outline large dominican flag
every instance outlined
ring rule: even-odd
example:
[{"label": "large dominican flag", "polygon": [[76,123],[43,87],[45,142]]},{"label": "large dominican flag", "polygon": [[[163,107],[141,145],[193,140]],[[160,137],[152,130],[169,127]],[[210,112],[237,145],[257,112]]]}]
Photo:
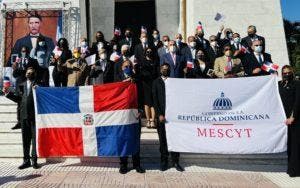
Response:
[{"label": "large dominican flag", "polygon": [[37,87],[34,94],[35,99],[37,143],[38,157],[86,156],[125,156],[135,154],[139,148],[139,121],[137,118],[137,90],[135,84],[127,82],[116,83],[99,86],[90,86],[59,88],[49,88]]}]

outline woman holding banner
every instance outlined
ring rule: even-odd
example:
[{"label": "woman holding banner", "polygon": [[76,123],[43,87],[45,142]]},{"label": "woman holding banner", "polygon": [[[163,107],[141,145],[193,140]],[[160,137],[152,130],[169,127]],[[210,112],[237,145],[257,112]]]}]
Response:
[{"label": "woman holding banner", "polygon": [[300,123],[299,119],[300,111],[300,83],[294,79],[294,73],[291,66],[285,65],[282,69],[282,81],[279,82],[279,90],[284,108],[287,117],[286,124],[288,127],[288,146],[287,150],[288,158],[288,167],[287,172],[291,178],[292,177],[300,176],[300,138],[299,140],[300,134]]}]

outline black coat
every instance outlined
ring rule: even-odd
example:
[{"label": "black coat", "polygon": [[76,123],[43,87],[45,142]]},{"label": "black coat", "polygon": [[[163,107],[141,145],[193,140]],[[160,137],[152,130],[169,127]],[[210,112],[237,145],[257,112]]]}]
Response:
[{"label": "black coat", "polygon": [[[262,65],[259,63],[254,54],[255,53],[247,53],[243,59],[243,62],[242,62],[245,72],[248,76],[258,76],[252,73],[255,68],[261,68]],[[272,63],[271,55],[267,53],[263,53],[264,60],[263,63],[269,62]],[[258,75],[268,75],[271,74],[262,70],[261,71]]]},{"label": "black coat", "polygon": [[91,69],[89,74],[89,78],[96,78],[101,74],[103,73],[103,79],[103,83],[110,83],[114,82],[114,62],[113,62],[109,60],[107,60],[107,62],[104,72],[102,71],[103,70],[99,68],[93,69]]},{"label": "black coat", "polygon": [[207,51],[207,50],[210,45],[209,41],[207,39],[203,38],[202,39],[202,40],[197,37],[196,38],[196,49],[199,50],[199,49],[202,50]]},{"label": "black coat", "polygon": [[[32,86],[29,92],[29,94],[27,97],[27,83],[25,80],[23,83],[18,86],[18,92],[14,94],[15,93],[9,92],[6,96],[7,98],[15,102],[20,104],[20,120],[35,120],[35,112],[33,95]],[[35,85],[34,81],[32,85]]]},{"label": "black coat", "polygon": [[[21,38],[17,40],[12,50],[11,54],[19,54],[21,50],[22,47],[25,46],[28,48],[29,52],[32,50],[33,46],[32,47],[31,37],[30,35],[26,35],[26,36]],[[45,40],[46,46],[50,49],[48,50],[52,52],[55,46],[52,39],[51,38],[46,36],[40,35],[41,36],[45,38]],[[9,59],[7,63],[7,66],[11,66],[11,62],[9,61],[12,59]]]},{"label": "black coat", "polygon": [[158,78],[154,80],[152,87],[153,102],[156,116],[159,117],[161,115],[165,116],[166,97],[165,96],[165,84],[161,77],[158,77]]},{"label": "black coat", "polygon": [[23,65],[22,67],[22,62],[18,63],[16,69],[13,70],[13,77],[16,78],[16,84],[18,85],[22,83],[25,79],[26,70],[30,67],[32,67],[37,71],[38,71],[39,65],[36,59],[34,59],[29,57],[25,58],[28,60],[24,61]]},{"label": "black coat", "polygon": [[[144,50],[142,43],[139,44],[135,46],[134,54],[136,59],[138,63],[143,62],[141,61],[145,60],[145,51],[146,47]],[[149,42],[148,44],[148,48],[152,48],[151,49],[153,53],[153,57],[156,59],[158,58],[157,51]]]},{"label": "black coat", "polygon": [[124,45],[129,45],[130,47],[129,54],[130,56],[134,55],[135,46],[139,43],[138,40],[137,40],[134,38],[131,39],[132,43],[131,41],[131,47],[129,41],[125,38],[123,39],[119,42],[119,46],[120,48]]},{"label": "black coat", "polygon": [[206,55],[208,61],[213,68],[215,60],[215,59],[222,56],[223,55],[222,51],[220,47],[216,47],[216,51],[215,52],[211,46],[209,46],[206,51],[205,55]]}]

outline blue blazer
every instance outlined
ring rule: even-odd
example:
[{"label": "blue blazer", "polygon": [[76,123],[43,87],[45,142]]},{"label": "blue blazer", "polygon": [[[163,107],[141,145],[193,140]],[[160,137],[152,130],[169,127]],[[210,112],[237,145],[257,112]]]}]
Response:
[{"label": "blue blazer", "polygon": [[166,63],[170,65],[170,77],[173,78],[183,78],[184,76],[183,69],[185,68],[186,64],[184,56],[182,56],[178,54],[176,54],[176,64],[174,65],[173,59],[170,53],[165,53],[167,54],[164,54],[160,61],[160,64]]}]

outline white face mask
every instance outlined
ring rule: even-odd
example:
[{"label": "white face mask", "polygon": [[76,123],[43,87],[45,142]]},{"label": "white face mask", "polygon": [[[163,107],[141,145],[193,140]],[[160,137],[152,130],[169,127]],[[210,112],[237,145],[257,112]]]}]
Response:
[{"label": "white face mask", "polygon": [[166,46],[167,47],[169,43],[168,41],[164,41],[163,43],[165,47]]},{"label": "white face mask", "polygon": [[262,51],[262,46],[255,46],[255,50],[253,50],[257,53],[261,53]]},{"label": "white face mask", "polygon": [[190,42],[189,44],[193,49],[196,45],[196,42],[192,41],[194,42]]},{"label": "white face mask", "polygon": [[147,44],[147,37],[146,39],[145,37],[141,39],[141,42],[145,44],[146,42]]},{"label": "white face mask", "polygon": [[81,42],[81,46],[84,47],[88,46],[87,45],[87,42],[83,42],[85,41]]},{"label": "white face mask", "polygon": [[209,44],[214,47],[217,45],[217,42],[215,41],[213,41]]},{"label": "white face mask", "polygon": [[169,49],[170,52],[175,53],[176,51],[176,46],[170,46]]},{"label": "white face mask", "polygon": [[104,46],[102,42],[99,42],[97,46],[98,48],[99,51],[102,47],[103,49],[103,45]]},{"label": "white face mask", "polygon": [[158,34],[153,34],[153,38],[156,39],[158,39],[159,35],[158,37]]},{"label": "white face mask", "polygon": [[21,55],[22,58],[25,58],[26,57],[26,53],[22,52]]},{"label": "white face mask", "polygon": [[239,42],[240,44],[240,39],[241,38],[237,37],[233,39],[234,42],[238,44]]},{"label": "white face mask", "polygon": [[176,43],[179,44],[180,44],[182,40],[180,39],[176,39]]},{"label": "white face mask", "polygon": [[105,60],[107,57],[108,56],[104,53],[103,53],[101,54],[100,55],[100,59]]},{"label": "white face mask", "polygon": [[40,41],[39,44],[39,46],[45,46],[45,42],[44,41]]}]

